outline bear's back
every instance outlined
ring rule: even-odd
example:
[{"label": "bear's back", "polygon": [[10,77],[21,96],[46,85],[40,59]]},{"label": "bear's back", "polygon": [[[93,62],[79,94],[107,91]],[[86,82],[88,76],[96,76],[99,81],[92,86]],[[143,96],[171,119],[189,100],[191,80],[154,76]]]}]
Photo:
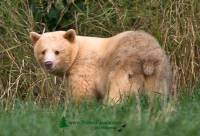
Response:
[{"label": "bear's back", "polygon": [[147,54],[154,54],[155,57],[159,57],[164,54],[163,53],[162,49],[161,49],[159,44],[156,39],[149,34],[142,31],[126,31],[115,36],[111,37],[109,41],[105,47],[104,52],[102,64],[102,66],[106,67],[106,68],[111,70],[123,65],[127,65],[127,63],[139,63],[139,61],[147,56],[149,55]]}]

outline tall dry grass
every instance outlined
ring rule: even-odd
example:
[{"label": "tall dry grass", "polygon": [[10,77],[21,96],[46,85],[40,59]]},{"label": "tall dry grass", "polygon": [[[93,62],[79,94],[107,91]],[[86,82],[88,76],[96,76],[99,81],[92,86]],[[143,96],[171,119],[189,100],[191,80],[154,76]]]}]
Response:
[{"label": "tall dry grass", "polygon": [[46,100],[54,103],[62,101],[62,97],[65,92],[62,81],[52,76],[45,74],[37,64],[34,58],[31,43],[29,37],[29,32],[33,30],[38,32],[60,30],[66,30],[70,28],[74,28],[82,35],[99,36],[104,37],[113,35],[126,30],[137,30],[141,29],[150,33],[156,37],[169,56],[172,64],[174,76],[174,87],[182,88],[185,87],[192,87],[199,79],[199,68],[200,58],[199,53],[200,35],[200,9],[199,11],[200,3],[196,0],[170,0],[166,1],[162,0],[152,0],[146,1],[136,0],[132,1],[126,0],[98,0],[86,1],[76,0],[68,1],[56,0],[52,1],[26,0],[8,0],[0,2],[0,86],[0,99],[4,105],[8,105],[17,99],[33,99],[39,102]]}]

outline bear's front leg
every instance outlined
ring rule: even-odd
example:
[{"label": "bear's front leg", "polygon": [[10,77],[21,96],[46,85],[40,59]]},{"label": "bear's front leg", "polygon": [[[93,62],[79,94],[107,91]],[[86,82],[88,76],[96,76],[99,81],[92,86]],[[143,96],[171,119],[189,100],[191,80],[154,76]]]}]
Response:
[{"label": "bear's front leg", "polygon": [[80,76],[76,75],[74,76],[70,76],[68,79],[68,83],[67,88],[70,92],[69,94],[72,100],[76,102],[77,103],[79,103],[85,101],[92,101],[96,99],[96,95],[95,82],[92,80],[87,78],[89,77],[85,76]]}]

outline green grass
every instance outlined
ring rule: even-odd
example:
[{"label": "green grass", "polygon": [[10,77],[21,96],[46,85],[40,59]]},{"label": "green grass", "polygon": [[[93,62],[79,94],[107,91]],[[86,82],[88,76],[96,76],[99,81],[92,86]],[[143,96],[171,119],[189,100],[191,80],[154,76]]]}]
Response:
[{"label": "green grass", "polygon": [[47,101],[58,102],[54,98],[60,97],[60,94],[55,94],[55,92],[60,92],[65,93],[65,89],[61,88],[59,82],[52,82],[53,80],[42,71],[37,64],[33,54],[33,48],[29,36],[29,31],[35,31],[40,33],[44,31],[67,30],[71,28],[75,28],[79,35],[107,37],[114,35],[123,31],[132,30],[143,30],[149,32],[156,38],[167,53],[170,59],[174,75],[174,85],[178,88],[192,86],[199,80],[200,75],[200,71],[199,67],[200,63],[200,54],[199,50],[200,40],[200,4],[198,0],[152,0],[148,1],[140,0],[115,0],[117,1],[111,0],[74,0],[74,2],[68,3],[64,0],[56,0],[52,1],[40,0],[0,0],[0,69],[0,97],[7,99],[7,103],[11,103],[15,98],[24,99],[28,99],[36,89],[39,94],[38,101],[46,99]]},{"label": "green grass", "polygon": [[[140,97],[140,105],[138,105],[134,98],[129,100],[123,104],[115,106],[107,106],[96,103],[84,103],[80,105],[71,104],[61,104],[57,106],[51,106],[46,104],[42,105],[35,104],[32,102],[22,102],[18,101],[6,111],[2,107],[0,111],[0,136],[12,136],[10,135],[18,136],[41,136],[45,135],[52,136],[72,136],[77,135],[94,136],[103,136],[101,135],[109,136],[120,135],[133,136],[131,135],[140,136],[158,136],[163,135],[170,136],[186,136],[190,135],[193,136],[200,135],[200,98],[199,87],[192,93],[182,93],[177,100],[169,100],[167,104],[165,104],[157,97],[150,102],[149,97],[144,95]],[[121,127],[125,124],[125,127]]]}]

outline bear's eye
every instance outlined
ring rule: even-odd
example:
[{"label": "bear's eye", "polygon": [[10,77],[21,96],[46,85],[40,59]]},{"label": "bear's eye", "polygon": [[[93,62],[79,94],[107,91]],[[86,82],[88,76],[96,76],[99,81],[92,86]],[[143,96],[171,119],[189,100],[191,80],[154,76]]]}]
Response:
[{"label": "bear's eye", "polygon": [[42,53],[42,55],[44,55],[46,51],[47,50],[43,50]]},{"label": "bear's eye", "polygon": [[59,51],[55,51],[55,54],[58,55],[59,53]]}]

